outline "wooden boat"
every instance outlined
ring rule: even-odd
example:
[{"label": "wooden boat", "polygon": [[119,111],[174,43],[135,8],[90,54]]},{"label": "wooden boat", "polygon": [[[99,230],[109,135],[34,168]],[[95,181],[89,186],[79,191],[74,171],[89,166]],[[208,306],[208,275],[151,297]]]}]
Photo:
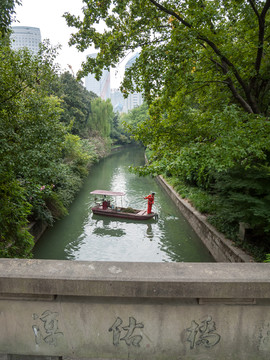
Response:
[{"label": "wooden boat", "polygon": [[117,192],[102,190],[95,190],[90,193],[94,195],[99,195],[104,197],[102,203],[98,203],[91,209],[93,214],[107,216],[111,217],[128,219],[137,220],[146,220],[154,218],[157,218],[157,214],[153,213],[147,214],[147,210],[139,210],[128,207],[128,208],[111,205],[109,201],[104,198],[108,196],[117,197],[121,197],[126,194],[122,192]]}]

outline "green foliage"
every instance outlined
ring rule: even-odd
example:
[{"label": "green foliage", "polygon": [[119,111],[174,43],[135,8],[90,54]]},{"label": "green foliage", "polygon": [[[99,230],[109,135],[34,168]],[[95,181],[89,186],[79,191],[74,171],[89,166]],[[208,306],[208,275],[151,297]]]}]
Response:
[{"label": "green foliage", "polygon": [[231,169],[224,174],[218,174],[216,181],[215,188],[219,198],[220,205],[220,209],[219,213],[221,217],[226,218],[227,223],[233,223],[238,224],[241,222],[249,224],[254,238],[269,237],[270,231],[270,168],[263,166],[255,166],[246,170],[241,167]]},{"label": "green foliage", "polygon": [[46,206],[49,211],[51,215],[53,220],[58,220],[67,215],[68,213],[67,209],[64,205],[64,203],[60,198],[59,194],[55,192],[51,192],[48,197],[45,198],[45,200]]},{"label": "green foliage", "polygon": [[42,185],[36,185],[34,180],[32,184],[24,184],[26,189],[28,190],[28,201],[31,203],[32,207],[32,211],[28,218],[33,221],[41,220],[49,225],[52,225],[53,221],[53,217],[51,212],[48,208],[46,204],[46,200],[50,197],[52,192],[52,187],[50,186]]},{"label": "green foliage", "polygon": [[98,150],[95,144],[95,139],[87,139],[81,140],[77,135],[69,134],[69,133],[65,135],[65,139],[63,143],[62,154],[62,160],[57,169],[55,184],[56,198],[54,191],[46,202],[47,207],[51,210],[52,206],[60,215],[56,217],[52,211],[52,216],[56,219],[66,214],[66,210],[72,202],[76,194],[82,185],[83,179],[87,176],[91,164],[99,159],[100,155],[98,154]]},{"label": "green foliage", "polygon": [[223,171],[236,165],[240,165],[247,168],[258,162],[264,163],[267,159],[267,152],[269,148],[270,130],[269,122],[262,116],[243,113],[233,106],[226,107],[221,111],[203,112],[190,108],[182,108],[176,113],[173,108],[168,108],[166,116],[152,113],[150,119],[141,123],[132,130],[133,137],[140,140],[151,149],[150,165],[147,170],[153,173],[167,173],[184,178],[192,184],[206,188],[211,185],[213,173]]},{"label": "green foliage", "polygon": [[183,199],[187,199],[187,201],[191,203],[197,210],[206,215],[213,214],[217,211],[217,199],[216,195],[208,193],[208,192],[200,188],[193,186],[189,185],[178,177],[165,177],[167,181]]},{"label": "green foliage", "polygon": [[20,185],[18,181],[13,179],[10,175],[1,171],[0,174],[0,257],[27,257],[31,256],[31,250],[34,244],[33,238],[27,230],[28,223],[27,218],[31,211],[31,206],[26,197],[25,189]]},{"label": "green foliage", "polygon": [[121,208],[121,212],[126,213],[136,213],[138,212],[134,209],[130,207],[126,208]]},{"label": "green foliage", "polygon": [[[70,43],[82,51],[93,45],[100,50],[96,59],[90,58],[83,65],[81,76],[93,72],[100,78],[103,68],[116,65],[126,52],[140,47],[142,50],[140,56],[132,67],[128,69],[123,85],[123,92],[136,88],[144,90],[145,96],[150,102],[158,96],[163,96],[169,99],[179,90],[199,98],[200,102],[208,105],[212,102],[228,104],[230,100],[237,102],[246,112],[267,114],[269,101],[269,72],[268,55],[269,49],[267,40],[269,35],[269,1],[226,3],[226,7],[221,1],[208,2],[188,0],[177,2],[170,0],[162,1],[162,4],[154,0],[122,0],[121,4],[112,0],[104,1],[86,0],[82,19],[67,13],[65,15],[68,25],[77,28],[77,32],[72,36]],[[98,32],[95,25],[103,20],[108,28],[102,33]]]},{"label": "green foliage", "polygon": [[[137,121],[132,119],[127,125],[132,137],[150,150],[149,165],[136,169],[140,175],[153,174],[165,174],[197,189],[194,201],[204,203],[202,191],[207,191],[210,197],[214,192],[216,197],[212,209],[217,214],[211,220],[223,225],[223,230],[234,235],[239,221],[249,222],[257,238],[253,240],[259,243],[259,238],[269,242],[269,205],[268,182],[270,143],[269,107],[270,99],[269,52],[270,18],[269,11],[270,1],[241,1],[235,2],[186,0],[182,1],[165,0],[161,2],[153,0],[125,0],[118,2],[111,0],[103,1],[85,0],[84,17],[80,19],[69,14],[65,15],[68,25],[78,28],[69,42],[82,51],[92,44],[100,51],[96,59],[90,59],[83,65],[81,76],[92,71],[100,78],[102,68],[113,66],[130,50],[141,49],[140,55],[126,72],[122,87],[124,94],[133,90],[142,91],[149,106],[149,116]],[[108,29],[103,33],[99,33],[94,25],[104,20]],[[199,204],[200,209],[207,211],[207,207]]]},{"label": "green foliage", "polygon": [[[82,140],[76,134],[84,136],[88,135],[88,127],[91,110],[91,100],[97,96],[90,93],[68,73],[57,76],[58,67],[54,64],[57,49],[51,47],[47,40],[42,44],[38,55],[34,55],[26,50],[15,51],[11,50],[6,34],[14,12],[13,7],[16,0],[12,1],[5,0],[0,6],[0,37],[4,37],[0,43],[0,77],[1,81],[0,96],[0,212],[0,257],[31,257],[31,251],[34,244],[33,238],[28,231],[28,223],[34,221],[42,221],[51,226],[55,220],[67,214],[67,208],[82,184],[83,179],[88,173],[90,164],[98,159],[98,147],[94,140],[88,139]],[[110,129],[111,110],[109,104],[103,105],[105,120],[101,129],[104,136],[108,136]],[[104,142],[99,142],[107,149]]]},{"label": "green foliage", "polygon": [[[107,1],[84,0],[83,19],[66,14],[67,24],[78,29],[69,42],[82,51],[93,45],[100,51],[96,59],[90,57],[83,66],[80,77],[90,72],[100,77],[103,69],[116,65],[126,52],[140,47],[141,52],[135,63],[126,72],[122,87],[124,95],[133,90],[143,91],[149,107],[148,113],[145,105],[128,114],[125,120],[132,137],[149,149],[149,166],[137,170],[141,175],[162,173],[189,186],[189,190],[182,189],[202,211],[213,214],[212,221],[223,225],[224,231],[234,233],[239,221],[249,221],[257,238],[265,239],[269,231],[269,194],[265,189],[268,185],[270,139],[268,118],[270,98],[269,55],[268,39],[270,34],[269,1],[229,2],[209,1],[137,0]],[[51,222],[63,213],[81,184],[90,163],[110,147],[109,135],[113,136],[114,141],[122,141],[125,133],[121,131],[110,102],[94,98],[68,73],[62,74],[58,80],[53,62],[56,53],[46,43],[36,58],[26,51],[15,53],[5,46],[2,40],[0,52],[0,154],[1,158],[0,173],[4,175],[1,188],[7,200],[7,205],[0,209],[1,226],[5,227],[5,256],[25,256],[29,251],[30,238],[24,226],[26,217],[31,217]],[[13,16],[15,0],[4,0],[0,6],[0,37],[4,36]],[[7,215],[16,197],[20,217],[11,224]],[[104,20],[108,29],[100,34],[95,25]],[[208,196],[215,194],[214,201],[207,207]],[[74,135],[93,138],[84,142]],[[17,246],[17,238],[22,242],[22,253]]]},{"label": "green foliage", "polygon": [[87,91],[83,85],[79,82],[68,72],[65,72],[59,76],[52,84],[51,91],[61,99],[62,103],[63,112],[62,112],[60,120],[69,127],[72,134],[79,135],[82,137],[86,137],[87,124],[89,117],[91,113],[91,103],[93,99],[97,97],[94,93]]},{"label": "green foliage", "polygon": [[9,257],[30,257],[33,244],[33,239],[27,229],[28,221],[43,221],[50,225],[57,219],[68,213],[66,209],[81,184],[89,169],[89,164],[96,159],[96,153],[95,146],[86,140],[82,141],[78,136],[71,135],[60,121],[63,111],[61,107],[62,103],[56,96],[48,94],[51,89],[51,84],[55,82],[56,70],[53,64],[55,52],[45,45],[38,56],[33,56],[27,50],[14,52],[7,46],[0,47],[0,76],[1,80],[0,99],[0,151],[1,205],[0,209],[1,229],[1,252],[0,256]]},{"label": "green foliage", "polygon": [[92,151],[93,153],[93,148],[89,146],[88,147],[89,141],[85,140],[84,143],[78,136],[70,134],[65,135],[65,140],[63,148],[64,162],[69,165],[73,172],[77,172],[81,178],[85,177],[88,173],[88,167],[94,157],[90,155]]},{"label": "green foliage", "polygon": [[[252,256],[255,260],[260,262],[265,260],[265,254],[270,251],[269,237],[267,233],[263,233],[263,228],[260,217],[254,220],[258,224],[260,221],[260,225],[254,228],[249,224],[246,236],[244,240],[240,240],[239,235],[239,221],[243,219],[245,224],[247,220],[246,214],[250,214],[251,208],[246,202],[235,204],[231,196],[233,192],[238,196],[238,191],[228,190],[229,186],[233,190],[234,181],[239,184],[243,181],[242,190],[251,193],[256,186],[252,181],[252,175],[246,178],[244,172],[241,175],[242,181],[237,177],[234,178],[233,185],[227,178],[226,184],[226,188],[222,189],[223,181],[223,176],[219,174],[220,182],[217,188],[221,188],[220,193],[216,188],[214,193],[190,185],[178,178],[171,177],[167,177],[166,180],[179,194],[198,210],[206,215],[208,221],[228,238],[234,241],[235,245],[243,249]],[[264,175],[262,171],[257,177],[261,179],[261,190],[257,191],[267,193],[268,189],[263,187],[264,179]],[[269,216],[267,215],[268,220],[264,217],[264,224],[269,221]],[[253,202],[256,203],[255,194]],[[236,175],[236,169],[232,172]],[[263,209],[264,216],[266,215],[265,210]],[[248,195],[251,199],[254,196]],[[227,175],[230,180],[231,176]],[[241,172],[239,168],[237,172]],[[243,208],[247,205],[247,209]]]},{"label": "green foliage", "polygon": [[124,114],[123,113],[121,117],[119,114],[120,113],[116,113],[113,118],[112,123],[110,136],[114,145],[125,145],[131,143],[131,141],[127,132],[124,128],[122,124],[122,119]]},{"label": "green foliage", "polygon": [[123,114],[122,119],[122,120],[125,124],[129,124],[133,126],[134,127],[136,127],[137,124],[145,122],[149,120],[148,106],[146,102],[145,102],[140,106],[136,107],[128,112],[127,114]]},{"label": "green foliage", "polygon": [[[41,194],[37,195],[34,188],[54,183],[55,174],[61,154],[62,141],[65,131],[57,120],[60,113],[59,103],[57,99],[46,95],[47,84],[51,81],[54,75],[49,63],[49,57],[39,54],[36,58],[26,51],[14,52],[8,46],[2,46],[0,50],[0,76],[1,80],[0,99],[0,153],[1,157],[0,172],[5,178],[10,180],[3,183],[3,200],[5,204],[0,209],[1,225],[4,229],[1,233],[4,251],[2,256],[30,256],[29,252],[33,244],[32,236],[28,232],[26,227],[28,218],[37,216],[41,218],[49,219],[45,200]],[[9,214],[12,208],[14,212],[13,215]],[[9,201],[13,207],[8,206]],[[17,208],[19,219],[16,214]],[[16,187],[16,183],[21,185]]]},{"label": "green foliage", "polygon": [[91,144],[91,146],[94,146],[95,151],[96,155],[96,159],[104,157],[109,154],[109,153],[111,149],[111,139],[109,138],[104,138],[97,133],[92,137],[90,138]]},{"label": "green foliage", "polygon": [[0,7],[0,39],[5,37],[9,31],[9,27],[13,19],[15,13],[14,8],[16,4],[21,6],[21,1],[19,0],[1,0]]},{"label": "green foliage", "polygon": [[144,124],[148,123],[149,119],[148,106],[146,102],[145,102],[140,106],[136,107],[128,112],[127,114],[122,114],[121,119],[121,121],[124,127],[133,140],[134,141],[138,141],[140,136],[136,136],[137,131],[143,123]]},{"label": "green foliage", "polygon": [[66,209],[71,204],[74,199],[76,193],[78,192],[82,185],[83,181],[78,172],[71,168],[68,164],[62,163],[59,167],[57,177],[56,190],[57,188],[57,194],[61,200],[62,204]]},{"label": "green foliage", "polygon": [[110,136],[111,129],[112,123],[114,116],[113,107],[109,98],[105,101],[100,98],[97,98],[92,101],[91,106],[91,113],[89,117],[87,125],[89,130],[90,134],[94,134],[93,135],[97,133],[101,135],[102,137],[107,138]]}]

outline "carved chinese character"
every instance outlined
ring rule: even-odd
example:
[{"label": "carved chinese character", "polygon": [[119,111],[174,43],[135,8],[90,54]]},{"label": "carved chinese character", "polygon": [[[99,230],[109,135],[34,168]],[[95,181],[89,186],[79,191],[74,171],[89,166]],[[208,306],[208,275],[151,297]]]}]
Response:
[{"label": "carved chinese character", "polygon": [[34,321],[35,320],[40,321],[40,325],[36,324],[33,325],[32,328],[35,335],[35,340],[36,344],[40,344],[43,340],[47,344],[56,346],[57,344],[57,339],[59,336],[63,336],[63,333],[59,331],[58,326],[58,319],[57,321],[58,313],[56,312],[52,312],[48,310],[44,311],[40,317],[38,314],[33,314]]},{"label": "carved chinese character", "polygon": [[[116,321],[114,323],[109,329],[110,333],[112,330],[113,334],[113,342],[114,346],[119,345],[120,341],[125,341],[125,342],[128,346],[132,345],[138,347],[142,339],[142,335],[133,335],[135,329],[140,328],[144,328],[144,325],[141,323],[137,323],[136,319],[132,317],[129,317],[129,325],[127,326],[121,326],[123,322],[121,318],[117,317]],[[121,336],[123,335],[123,331],[127,332],[126,333],[122,338]]]},{"label": "carved chinese character", "polygon": [[213,321],[211,316],[206,316],[208,317],[199,324],[195,321],[194,320],[191,322],[191,326],[187,329],[185,330],[190,333],[189,334],[187,340],[190,344],[190,348],[192,349],[196,346],[202,345],[205,347],[210,348],[214,346],[220,341],[221,337],[220,335],[215,332],[216,330],[215,322]]}]

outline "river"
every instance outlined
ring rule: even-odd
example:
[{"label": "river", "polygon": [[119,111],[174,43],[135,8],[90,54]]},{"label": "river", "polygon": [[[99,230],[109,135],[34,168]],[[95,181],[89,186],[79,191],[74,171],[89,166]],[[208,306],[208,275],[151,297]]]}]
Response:
[{"label": "river", "polygon": [[[69,210],[69,215],[55,223],[53,227],[47,230],[37,243],[34,249],[34,258],[41,259],[59,259],[97,261],[124,261],[147,262],[214,262],[213,258],[175,205],[165,192],[152,177],[140,177],[129,172],[128,166],[132,165],[136,166],[144,164],[144,154],[142,149],[130,146],[102,160],[91,168],[90,174]],[[94,205],[94,199],[90,192],[96,189],[126,192],[123,202],[123,206],[129,206],[139,209],[147,209],[147,201],[143,198],[150,193],[155,192],[155,203],[152,210],[158,213],[158,219],[143,221],[119,220],[93,215],[90,208]]]}]

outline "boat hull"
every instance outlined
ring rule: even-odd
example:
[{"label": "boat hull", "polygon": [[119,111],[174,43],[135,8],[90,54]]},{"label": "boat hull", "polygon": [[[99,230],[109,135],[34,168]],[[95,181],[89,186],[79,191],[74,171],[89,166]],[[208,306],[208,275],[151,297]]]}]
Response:
[{"label": "boat hull", "polygon": [[118,218],[128,219],[139,220],[148,220],[153,218],[156,217],[156,213],[147,214],[147,210],[134,210],[134,213],[126,212],[122,211],[121,208],[111,209],[112,208],[104,209],[100,206],[97,206],[92,208],[92,210],[93,214]]}]

